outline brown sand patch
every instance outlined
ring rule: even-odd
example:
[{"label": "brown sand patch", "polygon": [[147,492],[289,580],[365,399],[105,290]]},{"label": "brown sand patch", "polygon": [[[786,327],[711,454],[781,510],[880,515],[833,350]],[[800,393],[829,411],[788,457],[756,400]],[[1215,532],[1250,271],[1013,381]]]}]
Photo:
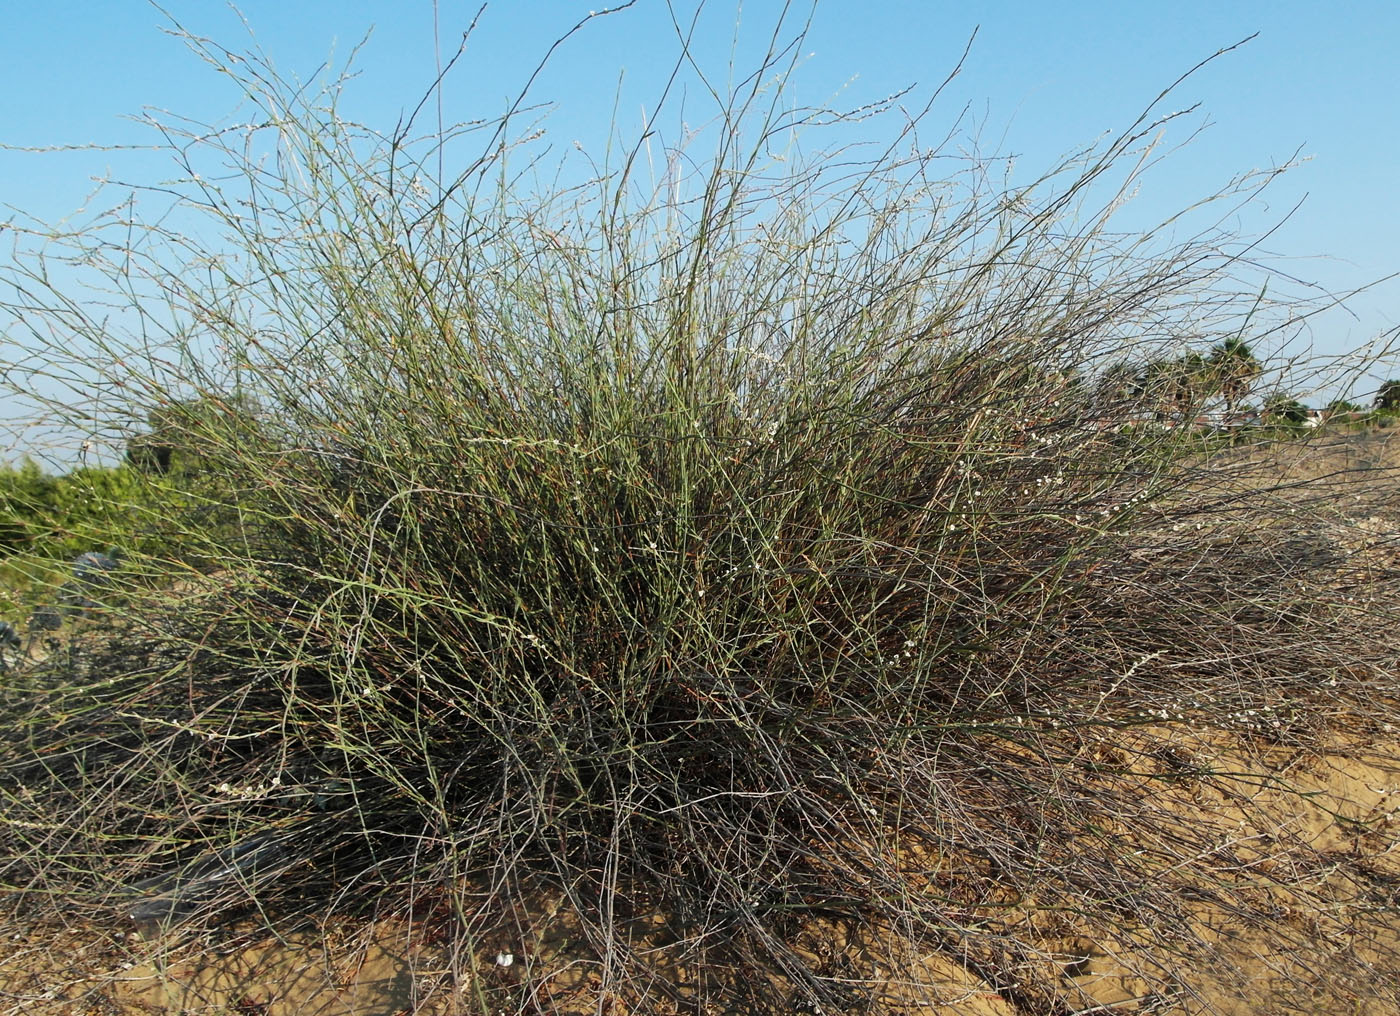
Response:
[{"label": "brown sand patch", "polygon": [[[992,966],[973,938],[917,943],[873,921],[858,925],[818,916],[799,922],[787,944],[795,961],[850,986],[849,1012],[928,1016],[1063,1016],[1074,1013],[1260,1016],[1289,1012],[1333,1012],[1374,1016],[1400,1011],[1400,745],[1335,736],[1311,748],[1176,726],[1116,731],[1085,750],[1119,766],[1104,771],[1104,788],[1148,796],[1164,822],[1131,848],[1179,859],[1161,870],[1188,902],[1189,919],[1176,937],[1125,925],[1107,931],[1025,901],[1014,911],[985,916],[985,930],[1021,943],[1013,965]],[[0,945],[0,1014],[207,1013],[266,1016],[469,1012],[485,1003],[492,1012],[590,1013],[705,1012],[706,991],[754,974],[705,959],[660,913],[632,915],[618,931],[621,947],[647,953],[672,987],[651,1000],[600,998],[600,954],[554,899],[522,901],[519,941],[486,944],[472,956],[447,956],[424,923],[343,924],[282,936],[217,930],[198,940],[143,938],[78,922],[63,928],[36,928]],[[900,864],[927,873],[939,865],[912,852]]]},{"label": "brown sand patch", "polygon": [[431,951],[415,941],[404,924],[383,921],[369,929],[336,926],[274,938],[266,934],[226,933],[219,941],[183,942],[146,940],[136,933],[101,934],[96,928],[36,929],[28,941],[11,941],[0,957],[0,1012],[44,1016],[108,1013],[228,1014],[232,1016],[346,1016],[359,1013],[447,1013],[442,974]]}]

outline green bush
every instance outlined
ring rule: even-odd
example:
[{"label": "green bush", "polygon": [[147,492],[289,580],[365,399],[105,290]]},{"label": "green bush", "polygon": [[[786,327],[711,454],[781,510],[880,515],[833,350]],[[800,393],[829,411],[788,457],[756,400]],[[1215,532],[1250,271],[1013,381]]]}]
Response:
[{"label": "green bush", "polygon": [[1271,426],[1294,432],[1301,432],[1306,429],[1305,425],[1308,417],[1308,406],[1286,394],[1278,394],[1267,399],[1263,407],[1263,421]]},{"label": "green bush", "polygon": [[[440,915],[480,1011],[529,1007],[528,991],[473,977],[479,951],[519,930],[520,901],[552,897],[599,955],[598,988],[644,1008],[708,993],[738,1011],[805,1003],[854,1011],[852,976],[801,957],[791,945],[813,917],[890,931],[901,942],[879,964],[917,982],[919,950],[955,953],[1025,1007],[1063,1005],[1067,987],[1032,963],[1036,938],[1017,918],[1019,899],[1156,957],[1144,970],[1160,988],[1224,963],[1194,921],[1191,887],[1205,882],[1232,907],[1253,905],[1228,861],[1169,831],[1152,796],[1110,793],[1087,745],[1124,728],[1170,721],[1231,728],[1255,706],[1355,694],[1325,679],[1388,658],[1363,611],[1318,578],[1336,560],[1319,544],[1282,560],[1276,546],[1312,530],[1279,496],[1241,497],[1243,474],[1203,470],[1192,433],[1150,425],[1154,396],[1095,383],[1111,363],[1163,361],[1191,342],[1234,335],[1253,288],[1228,299],[1229,246],[1115,240],[1102,220],[1071,217],[1155,126],[1149,117],[1037,183],[1007,194],[931,183],[938,152],[873,162],[853,177],[844,160],[766,160],[783,104],[739,95],[726,107],[735,125],[696,172],[694,202],[649,198],[627,171],[605,175],[594,194],[515,192],[511,148],[492,142],[454,187],[409,188],[421,152],[358,130],[261,69],[244,82],[278,128],[277,161],[246,163],[240,139],[214,152],[246,175],[191,183],[198,202],[258,269],[254,277],[196,275],[235,259],[180,257],[144,265],[176,311],[219,339],[156,358],[89,321],[91,367],[122,383],[105,419],[136,419],[152,405],[214,407],[181,415],[179,431],[209,465],[202,486],[159,505],[159,529],[182,535],[204,573],[131,591],[130,629],[87,666],[6,690],[4,719],[23,747],[6,761],[5,882],[29,908],[121,902],[152,920],[205,920],[254,901],[270,915],[355,907]],[[674,929],[664,949],[627,944],[653,913]],[[695,974],[688,985],[658,975],[680,956]],[[1339,961],[1335,990],[1367,982]]]},{"label": "green bush", "polygon": [[25,459],[19,468],[0,471],[0,554],[8,556],[17,568],[27,559],[37,563],[66,561],[85,551],[116,545],[128,552],[178,557],[185,542],[170,525],[181,512],[174,507],[197,505],[209,513],[208,483],[203,489],[186,474],[153,479],[127,466],[79,468],[58,476],[47,475],[31,460]]},{"label": "green bush", "polygon": [[69,558],[78,553],[115,542],[126,544],[140,541],[140,481],[122,467],[84,467],[57,477],[46,474],[31,460],[26,458],[18,469],[0,470],[0,533],[4,533],[0,553],[13,554],[22,553],[49,560]]},{"label": "green bush", "polygon": [[44,521],[54,515],[57,481],[44,473],[32,459],[25,458],[18,469],[9,466],[0,472],[0,554],[11,554],[27,547],[39,532],[46,528]]}]

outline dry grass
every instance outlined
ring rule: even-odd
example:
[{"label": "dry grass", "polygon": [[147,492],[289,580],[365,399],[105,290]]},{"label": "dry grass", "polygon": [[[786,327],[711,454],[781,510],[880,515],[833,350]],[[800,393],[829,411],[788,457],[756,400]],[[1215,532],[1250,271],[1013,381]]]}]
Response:
[{"label": "dry grass", "polygon": [[[55,319],[106,397],[69,415],[90,428],[162,411],[166,432],[201,469],[190,496],[151,524],[182,536],[182,560],[135,556],[81,638],[3,685],[0,716],[13,747],[0,772],[6,927],[62,922],[164,933],[182,971],[241,919],[283,932],[354,916],[403,932],[413,983],[466,1012],[966,1012],[1223,1011],[1257,997],[1265,968],[1271,1007],[1385,1007],[1396,960],[1388,861],[1292,820],[1325,799],[1280,756],[1327,759],[1335,737],[1395,721],[1394,568],[1367,544],[1363,585],[1353,541],[1366,527],[1326,484],[1293,484],[1264,460],[1213,459],[1190,432],[1146,425],[1154,393],[1116,394],[1100,383],[1110,365],[1245,333],[1258,304],[1226,238],[1116,237],[1089,208],[1162,122],[1150,110],[1127,130],[1014,194],[990,188],[983,164],[950,181],[933,177],[937,157],[769,161],[790,114],[761,84],[784,66],[783,48],[724,107],[736,129],[696,171],[693,203],[645,192],[629,166],[580,193],[516,193],[507,119],[456,184],[410,188],[428,153],[348,124],[256,64],[247,83],[277,128],[275,169],[246,161],[263,140],[173,127],[191,201],[234,243],[239,260],[150,227],[169,246],[104,247],[106,222],[72,240],[92,265],[125,279],[144,326],[125,338],[28,268],[11,309],[38,336]],[[1332,818],[1344,828],[1381,828],[1387,811]],[[1387,518],[1389,490],[1375,487],[1364,518]],[[194,176],[202,151],[237,176]],[[1306,950],[1324,941],[1345,943],[1316,962]]]}]

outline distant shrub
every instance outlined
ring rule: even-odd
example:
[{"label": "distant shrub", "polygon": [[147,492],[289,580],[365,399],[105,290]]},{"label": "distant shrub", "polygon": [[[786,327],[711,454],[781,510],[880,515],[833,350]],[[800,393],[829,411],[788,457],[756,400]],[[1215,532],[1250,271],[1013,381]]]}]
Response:
[{"label": "distant shrub", "polygon": [[1277,424],[1290,425],[1301,425],[1307,420],[1309,411],[1306,405],[1288,395],[1278,395],[1271,398],[1265,402],[1263,413],[1266,421]]},{"label": "distant shrub", "polygon": [[1400,380],[1392,379],[1383,383],[1378,390],[1373,403],[1377,409],[1385,411],[1395,411],[1400,410]]},{"label": "distant shrub", "polygon": [[0,469],[0,548],[9,553],[25,552],[42,558],[59,559],[114,542],[140,541],[141,511],[137,503],[140,486],[128,471],[120,467],[87,467],[59,476],[46,475],[34,461],[27,459],[18,468]]},{"label": "distant shrub", "polygon": [[7,467],[0,471],[0,554],[9,554],[26,548],[44,527],[42,520],[51,517],[54,511],[57,482],[43,473],[36,463],[26,457],[18,468]]}]

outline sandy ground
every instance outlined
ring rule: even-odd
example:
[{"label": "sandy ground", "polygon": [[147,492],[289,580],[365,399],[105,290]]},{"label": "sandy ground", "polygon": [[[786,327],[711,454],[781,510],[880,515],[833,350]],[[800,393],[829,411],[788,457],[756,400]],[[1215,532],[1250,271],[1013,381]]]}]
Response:
[{"label": "sandy ground", "polygon": [[[1055,1008],[1029,1007],[1025,999],[1007,998],[975,975],[976,966],[946,948],[910,958],[917,981],[881,978],[881,964],[893,941],[875,929],[852,930],[815,921],[793,940],[796,952],[818,969],[837,958],[866,999],[880,999],[879,1011],[911,1016],[1012,1016],[1121,1013],[1224,1014],[1236,1016],[1307,1012],[1382,1016],[1400,1011],[1400,911],[1395,907],[1400,865],[1400,743],[1349,743],[1335,738],[1324,749],[1286,749],[1248,740],[1231,745],[1164,726],[1125,733],[1121,750],[1145,762],[1116,773],[1114,780],[1144,779],[1143,789],[1194,822],[1206,814],[1237,877],[1258,894],[1251,922],[1213,906],[1203,891],[1192,931],[1216,950],[1209,969],[1143,947],[1053,928],[1039,940],[1042,983],[1057,985]],[[523,998],[526,1012],[597,1012],[598,956],[570,939],[565,919],[536,912],[529,939],[497,946],[453,964],[426,926],[400,921],[331,925],[278,938],[243,928],[219,928],[197,940],[176,940],[113,923],[31,928],[0,944],[0,1014],[36,1014],[212,1013],[267,1016],[465,1012],[478,991],[510,1013]],[[1216,777],[1161,786],[1155,758],[1208,763]],[[1335,969],[1374,970],[1374,983],[1339,1009]],[[1163,996],[1160,973],[1177,962],[1192,990]],[[1332,905],[1300,909],[1293,895],[1300,884]],[[603,1012],[641,1012],[616,1001]],[[497,962],[500,951],[511,953],[510,966]],[[1028,908],[1026,929],[1038,918]]]}]

